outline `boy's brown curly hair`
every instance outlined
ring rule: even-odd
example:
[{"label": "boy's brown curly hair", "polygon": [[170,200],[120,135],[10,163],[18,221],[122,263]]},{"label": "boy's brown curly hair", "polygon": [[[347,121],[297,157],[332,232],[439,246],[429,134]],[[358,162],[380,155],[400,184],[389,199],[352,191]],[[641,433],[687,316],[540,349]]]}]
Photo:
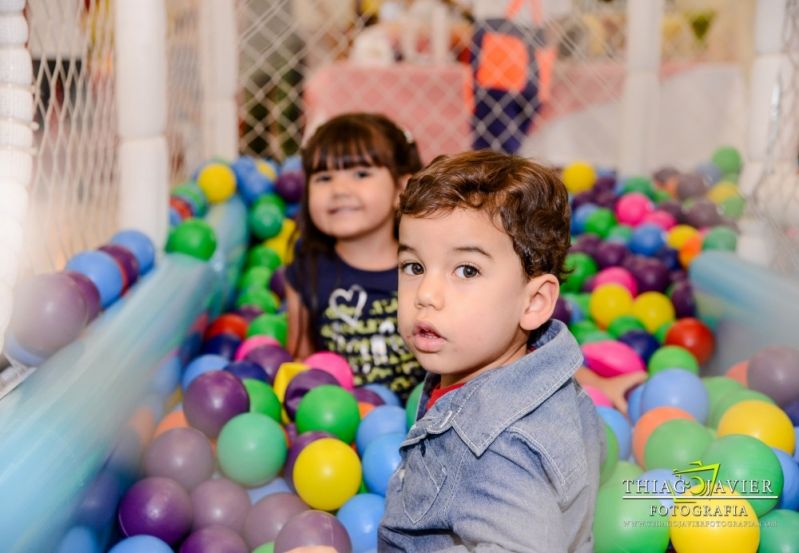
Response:
[{"label": "boy's brown curly hair", "polygon": [[568,194],[556,171],[524,158],[488,151],[473,151],[450,156],[440,156],[411,178],[400,198],[399,216],[425,217],[459,208],[468,208],[484,211],[494,220],[498,222],[511,239],[514,249],[521,261],[525,274],[532,277],[547,273],[560,277],[563,273],[563,264],[570,245],[570,210]]}]

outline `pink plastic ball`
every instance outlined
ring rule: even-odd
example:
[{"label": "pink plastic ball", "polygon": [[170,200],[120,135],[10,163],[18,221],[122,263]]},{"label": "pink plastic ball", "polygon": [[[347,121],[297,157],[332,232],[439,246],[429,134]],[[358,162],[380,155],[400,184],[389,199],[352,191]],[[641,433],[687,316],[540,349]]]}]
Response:
[{"label": "pink plastic ball", "polygon": [[663,229],[666,232],[676,225],[676,220],[673,215],[665,211],[656,210],[645,216],[641,223],[648,223],[656,225]]},{"label": "pink plastic ball", "polygon": [[265,345],[270,345],[282,347],[279,341],[270,336],[260,335],[256,335],[244,340],[236,351],[234,358],[237,361],[244,359],[249,352],[258,347]]},{"label": "pink plastic ball", "polygon": [[593,284],[595,288],[605,284],[611,283],[620,285],[627,289],[634,298],[638,292],[638,285],[633,275],[628,270],[621,267],[609,267],[599,272],[594,278]]},{"label": "pink plastic ball", "polygon": [[347,390],[353,390],[354,384],[352,370],[349,364],[345,358],[335,353],[327,351],[321,351],[311,355],[304,360],[304,364],[312,368],[320,369],[333,375],[342,387]]},{"label": "pink plastic ball", "polygon": [[585,385],[583,388],[597,407],[603,406],[606,407],[613,407],[611,400],[600,390],[594,387]]},{"label": "pink plastic ball", "polygon": [[634,226],[638,225],[647,215],[653,211],[653,205],[650,199],[642,193],[633,192],[625,195],[618,200],[615,210],[618,223]]},{"label": "pink plastic ball", "polygon": [[611,340],[606,340],[583,344],[582,349],[586,366],[602,377],[612,377],[639,371],[645,371],[644,363],[637,353],[629,346],[623,343]]}]

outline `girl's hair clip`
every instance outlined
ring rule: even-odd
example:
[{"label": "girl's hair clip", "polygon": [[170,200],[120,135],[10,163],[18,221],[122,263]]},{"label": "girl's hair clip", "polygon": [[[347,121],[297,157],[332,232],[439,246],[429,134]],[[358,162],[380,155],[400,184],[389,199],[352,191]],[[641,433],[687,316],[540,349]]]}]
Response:
[{"label": "girl's hair clip", "polygon": [[413,144],[415,141],[413,135],[410,131],[410,130],[405,127],[402,127],[402,131],[408,144]]}]

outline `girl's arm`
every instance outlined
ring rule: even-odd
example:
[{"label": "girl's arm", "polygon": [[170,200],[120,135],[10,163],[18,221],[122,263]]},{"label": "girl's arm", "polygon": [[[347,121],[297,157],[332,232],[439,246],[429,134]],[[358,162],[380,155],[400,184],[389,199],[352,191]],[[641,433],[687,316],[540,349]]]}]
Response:
[{"label": "girl's arm", "polygon": [[597,388],[608,396],[612,402],[614,407],[626,415],[627,411],[627,403],[625,395],[628,390],[645,381],[647,377],[647,373],[643,372],[630,373],[608,378],[602,377],[585,367],[581,367],[575,374],[575,379],[583,386],[591,386]]},{"label": "girl's arm", "polygon": [[302,302],[300,295],[287,281],[285,287],[286,298],[288,330],[287,335],[287,349],[296,359],[302,359],[308,356],[314,352],[313,340],[310,334],[310,315],[307,309]]}]

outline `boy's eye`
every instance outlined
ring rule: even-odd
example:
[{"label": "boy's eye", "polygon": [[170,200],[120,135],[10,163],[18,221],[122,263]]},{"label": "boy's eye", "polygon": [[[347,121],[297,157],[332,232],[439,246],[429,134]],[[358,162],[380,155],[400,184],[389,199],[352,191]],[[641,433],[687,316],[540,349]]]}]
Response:
[{"label": "boy's eye", "polygon": [[417,262],[407,262],[400,265],[400,269],[402,273],[409,275],[417,276],[423,274],[424,270],[421,264]]},{"label": "boy's eye", "polygon": [[475,267],[470,265],[461,265],[456,268],[456,275],[461,278],[465,278],[467,279],[476,277],[480,274],[479,270]]}]

